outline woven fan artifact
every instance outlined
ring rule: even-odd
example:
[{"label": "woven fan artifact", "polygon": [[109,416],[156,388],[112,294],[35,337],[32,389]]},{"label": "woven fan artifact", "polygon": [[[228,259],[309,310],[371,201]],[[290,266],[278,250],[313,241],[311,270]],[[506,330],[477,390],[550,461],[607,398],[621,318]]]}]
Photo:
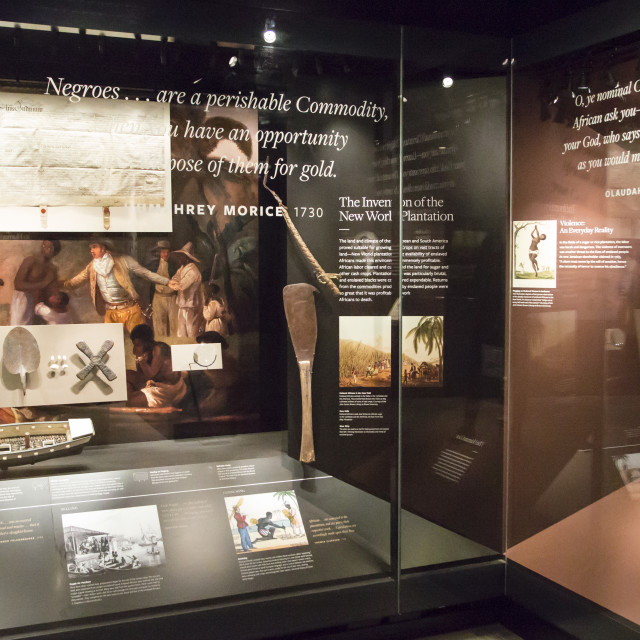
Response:
[{"label": "woven fan artifact", "polygon": [[27,375],[37,370],[40,363],[40,351],[36,339],[28,330],[23,327],[14,327],[7,335],[4,341],[3,348],[3,363],[8,372],[14,375],[19,375],[24,396],[26,393]]}]

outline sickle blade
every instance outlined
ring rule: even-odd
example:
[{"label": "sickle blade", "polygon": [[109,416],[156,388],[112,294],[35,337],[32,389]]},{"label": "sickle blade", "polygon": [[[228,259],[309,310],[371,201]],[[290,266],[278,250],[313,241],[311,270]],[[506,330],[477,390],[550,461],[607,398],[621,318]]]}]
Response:
[{"label": "sickle blade", "polygon": [[301,462],[315,462],[312,421],[312,402],[311,383],[313,363],[317,338],[317,321],[314,294],[318,289],[306,283],[300,283],[285,286],[283,290],[283,300],[287,322],[300,372],[302,407],[302,427],[300,457]]}]

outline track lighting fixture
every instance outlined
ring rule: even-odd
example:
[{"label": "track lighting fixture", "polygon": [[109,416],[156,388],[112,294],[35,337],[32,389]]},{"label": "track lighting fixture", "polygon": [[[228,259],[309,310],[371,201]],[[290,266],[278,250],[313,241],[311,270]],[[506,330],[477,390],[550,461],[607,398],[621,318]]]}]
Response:
[{"label": "track lighting fixture", "polygon": [[275,20],[272,18],[267,18],[264,29],[263,33],[263,37],[264,41],[268,44],[272,44],[276,41]]}]

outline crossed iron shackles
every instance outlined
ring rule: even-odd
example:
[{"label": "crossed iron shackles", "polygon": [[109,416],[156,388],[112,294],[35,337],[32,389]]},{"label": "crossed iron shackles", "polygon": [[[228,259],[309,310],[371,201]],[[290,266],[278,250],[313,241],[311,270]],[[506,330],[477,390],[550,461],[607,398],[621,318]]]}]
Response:
[{"label": "crossed iron shackles", "polygon": [[79,379],[83,380],[96,369],[100,370],[110,382],[117,378],[117,374],[107,366],[103,360],[109,350],[114,346],[114,342],[106,339],[99,351],[94,355],[84,340],[79,342],[75,345],[89,360],[88,364],[76,374]]}]

